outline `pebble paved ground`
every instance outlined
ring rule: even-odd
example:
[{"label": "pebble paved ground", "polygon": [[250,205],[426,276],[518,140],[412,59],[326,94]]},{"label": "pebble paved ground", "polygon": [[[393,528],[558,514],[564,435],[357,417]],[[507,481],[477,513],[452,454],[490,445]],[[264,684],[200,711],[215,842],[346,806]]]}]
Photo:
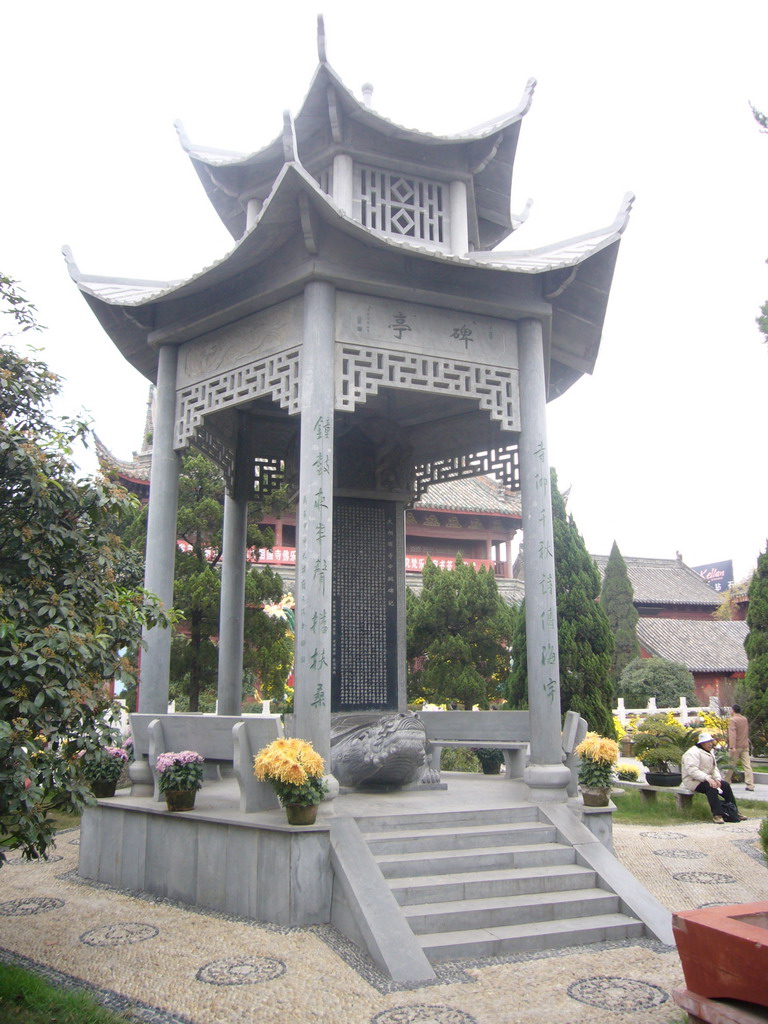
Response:
[{"label": "pebble paved ground", "polygon": [[[300,1024],[539,1024],[604,1024],[629,1021],[639,1024],[676,1024],[685,1018],[671,1000],[671,990],[683,981],[676,951],[648,940],[576,948],[548,955],[530,954],[490,961],[452,964],[444,968],[437,984],[407,989],[386,981],[366,959],[331,928],[285,929],[251,923],[81,881],[76,875],[79,832],[61,833],[54,854],[47,863],[26,864],[15,858],[0,870],[0,959],[40,969],[58,983],[90,986],[104,1003],[145,1024]],[[617,855],[671,911],[768,898],[768,871],[757,841],[758,817],[737,825],[698,824],[669,827],[614,826]]]}]

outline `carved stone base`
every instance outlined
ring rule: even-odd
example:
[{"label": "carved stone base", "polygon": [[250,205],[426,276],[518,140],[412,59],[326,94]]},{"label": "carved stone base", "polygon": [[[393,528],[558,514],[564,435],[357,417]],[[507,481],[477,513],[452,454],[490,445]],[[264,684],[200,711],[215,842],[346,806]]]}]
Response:
[{"label": "carved stone base", "polygon": [[426,734],[423,724],[411,714],[369,713],[333,715],[331,729],[331,770],[342,787],[399,787],[421,780],[426,767]]}]

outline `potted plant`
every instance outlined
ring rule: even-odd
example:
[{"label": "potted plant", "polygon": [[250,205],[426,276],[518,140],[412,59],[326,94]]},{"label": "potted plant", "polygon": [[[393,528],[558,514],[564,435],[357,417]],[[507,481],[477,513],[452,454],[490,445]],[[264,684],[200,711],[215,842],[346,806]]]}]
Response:
[{"label": "potted plant", "polygon": [[585,806],[608,806],[610,793],[613,781],[614,769],[619,753],[617,744],[614,740],[603,737],[596,733],[588,732],[585,738],[575,749],[575,753],[580,759],[578,778]]},{"label": "potted plant", "polygon": [[477,757],[479,761],[484,774],[499,774],[500,769],[504,759],[502,751],[495,748],[472,748],[473,752]]},{"label": "potted plant", "polygon": [[167,807],[170,812],[190,810],[194,807],[196,793],[202,786],[204,758],[196,751],[186,750],[187,751],[161,753],[156,760],[155,769],[159,777],[158,783],[160,792],[165,796]]},{"label": "potted plant", "polygon": [[314,824],[317,813],[317,806],[328,791],[324,778],[324,761],[309,742],[295,738],[279,738],[258,752],[254,760],[254,774],[259,780],[268,782],[273,788],[281,804],[285,809],[289,824],[298,825]]},{"label": "potted plant", "polygon": [[700,730],[687,728],[663,715],[648,717],[635,734],[635,756],[640,759],[646,768],[646,782],[650,785],[673,787],[681,785],[682,777],[680,766],[684,752],[696,744]]},{"label": "potted plant", "polygon": [[100,798],[115,796],[116,786],[124,766],[128,760],[128,753],[121,747],[109,746],[98,750],[91,755],[85,753],[81,755],[81,770],[95,797]]}]

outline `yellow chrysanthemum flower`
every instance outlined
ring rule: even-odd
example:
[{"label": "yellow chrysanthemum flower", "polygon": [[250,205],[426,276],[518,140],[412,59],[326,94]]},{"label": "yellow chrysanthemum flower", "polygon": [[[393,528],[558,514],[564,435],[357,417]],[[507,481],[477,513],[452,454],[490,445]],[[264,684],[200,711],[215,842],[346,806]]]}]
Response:
[{"label": "yellow chrysanthemum flower", "polygon": [[619,754],[617,743],[613,740],[603,737],[593,732],[588,732],[585,738],[575,749],[575,754],[583,759],[613,764],[617,761]]}]

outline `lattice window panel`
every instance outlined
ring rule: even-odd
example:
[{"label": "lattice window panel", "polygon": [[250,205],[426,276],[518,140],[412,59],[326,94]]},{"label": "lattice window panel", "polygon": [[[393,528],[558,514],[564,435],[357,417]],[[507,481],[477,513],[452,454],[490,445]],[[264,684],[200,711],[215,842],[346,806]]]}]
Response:
[{"label": "lattice window panel", "polygon": [[234,450],[216,434],[207,429],[204,425],[200,425],[195,431],[192,440],[194,447],[213,461],[221,471],[228,492],[232,493],[234,485],[235,459]]},{"label": "lattice window panel", "polygon": [[283,408],[294,414],[299,411],[299,375],[300,349],[298,348],[249,363],[244,366],[183,388],[177,393],[176,412],[176,449],[185,447],[201,425],[204,417],[224,408],[235,407],[258,397],[269,396]]},{"label": "lattice window panel", "polygon": [[430,484],[483,475],[492,475],[501,480],[504,486],[511,490],[520,490],[519,459],[519,452],[517,444],[483,452],[420,464],[415,467],[416,501]]},{"label": "lattice window panel", "polygon": [[285,478],[285,461],[263,458],[256,458],[254,468],[254,499],[266,498],[282,485]]},{"label": "lattice window panel", "polygon": [[448,244],[447,189],[442,183],[409,175],[403,175],[356,164],[355,173],[355,203],[359,206],[361,223],[372,230],[397,237],[403,237],[429,242],[442,247]]},{"label": "lattice window panel", "polygon": [[481,408],[488,410],[492,419],[499,421],[505,430],[515,431],[520,429],[517,401],[518,378],[516,370],[493,367],[460,361],[347,345],[341,347],[341,380],[337,400],[337,408],[352,410],[383,386],[448,394],[477,399]]}]

